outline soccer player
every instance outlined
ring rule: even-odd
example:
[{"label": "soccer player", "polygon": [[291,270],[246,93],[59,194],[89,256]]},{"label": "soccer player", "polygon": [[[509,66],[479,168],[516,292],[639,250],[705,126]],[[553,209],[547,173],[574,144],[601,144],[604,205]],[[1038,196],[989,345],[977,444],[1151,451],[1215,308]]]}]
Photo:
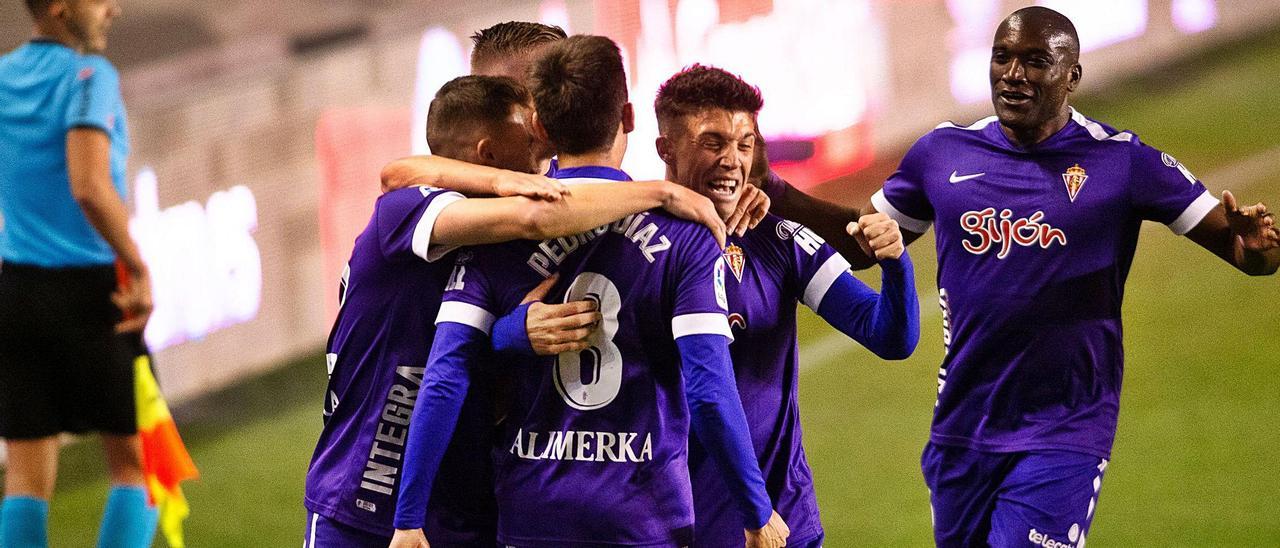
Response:
[{"label": "soccer player", "polygon": [[[702,228],[656,211],[634,215],[573,237],[478,248],[460,257],[438,319],[436,337],[414,422],[441,428],[411,428],[405,479],[396,518],[396,546],[425,546],[422,530],[428,498],[453,423],[497,315],[517,307],[524,292],[555,271],[562,274],[558,286],[566,300],[589,299],[599,303],[602,321],[586,350],[545,358],[509,360],[502,368],[516,377],[514,400],[495,454],[500,544],[511,546],[686,546],[692,540],[693,514],[686,455],[690,427],[724,469],[739,521],[750,546],[779,546],[785,542],[786,526],[771,508],[751,447],[728,356],[729,328],[725,314],[724,267],[717,245]],[[540,126],[559,153],[558,178],[576,183],[572,188],[629,179],[619,170],[633,121],[619,49],[610,39],[596,36],[575,36],[551,46],[530,73]]]},{"label": "soccer player", "polygon": [[916,142],[871,204],[899,222],[909,243],[933,225],[937,233],[938,283],[947,353],[939,372],[939,391],[930,440],[921,461],[935,516],[935,539],[939,546],[1083,546],[1092,520],[1116,430],[1122,370],[1121,307],[1124,286],[1143,220],[1159,221],[1250,275],[1274,274],[1280,261],[1280,234],[1263,204],[1239,209],[1232,194],[1225,192],[1222,207],[1184,165],[1125,131],[1117,131],[1070,108],[1068,100],[1082,79],[1077,32],[1067,17],[1046,8],[1032,7],[1015,11],[996,29],[990,63],[990,77],[995,115],[963,128],[946,122]]},{"label": "soccer player", "polygon": [[[47,545],[48,503],[53,494],[57,469],[60,432],[100,432],[111,483],[98,540],[99,546],[148,546],[155,529],[155,512],[148,508],[138,435],[130,338],[142,330],[152,310],[148,269],[128,232],[128,213],[124,203],[126,158],[129,148],[125,110],[115,68],[99,53],[107,46],[107,31],[121,10],[115,0],[27,0],[37,37],[0,59],[0,260],[0,437],[5,438],[8,464],[0,513],[0,545],[16,548]],[[114,263],[120,261],[132,282],[118,285]]]},{"label": "soccer player", "polygon": [[[798,402],[799,367],[796,319],[797,304],[802,302],[834,326],[884,359],[904,359],[913,351],[919,336],[919,311],[910,259],[905,255],[897,223],[880,213],[862,218],[863,234],[874,232],[878,237],[865,241],[882,268],[882,294],[877,294],[850,274],[848,262],[808,228],[772,215],[741,237],[732,235],[724,255],[731,275],[726,277],[730,324],[736,333],[730,349],[740,398],[750,427],[756,456],[773,502],[791,530],[787,546],[820,547],[823,539],[812,475],[803,451]],[[754,120],[763,103],[760,92],[736,76],[718,68],[695,65],[673,76],[659,88],[655,108],[659,123],[658,153],[667,165],[667,177],[712,199],[723,219],[731,215],[746,184],[756,138]],[[694,546],[721,548],[743,547],[741,527],[726,496],[719,464],[708,458],[702,445],[691,439],[690,458],[695,514]]]},{"label": "soccer player", "polygon": [[[565,31],[557,26],[533,22],[511,21],[494,25],[476,32],[472,35],[473,49],[470,58],[471,74],[507,77],[527,86],[526,77],[530,65],[546,47],[567,37]],[[451,180],[474,180],[485,177],[517,177],[523,180],[534,180],[534,175],[522,177],[499,173],[495,170],[473,170],[471,166],[461,162],[452,162],[438,155],[432,156],[412,156],[395,160],[384,167],[381,178],[383,192],[424,183],[440,178]],[[556,164],[545,140],[537,142],[542,146],[537,155],[548,159],[548,164],[539,172],[550,175]]]},{"label": "soccer player", "polygon": [[[466,200],[456,192],[424,187],[402,189],[381,196],[368,226],[359,236],[340,285],[340,311],[328,344],[329,383],[325,406],[325,424],[307,476],[305,504],[309,512],[306,533],[307,547],[388,545],[406,435],[433,334],[433,323],[453,262],[440,260],[456,246],[573,234],[652,207],[663,206],[724,231],[709,200],[669,182],[585,187],[569,196],[548,195],[546,187],[513,185],[516,192],[543,198],[511,197]],[[529,172],[538,166],[537,147],[530,147],[531,96],[511,78],[463,77],[444,85],[431,104],[426,135],[434,151],[457,159]],[[432,500],[435,520],[429,528],[443,546],[493,545],[492,481],[488,471],[489,432],[493,423],[484,394],[477,390],[446,466],[457,482],[441,484],[443,495]],[[453,184],[460,190],[478,194],[491,191],[489,184],[469,185]],[[575,319],[589,324],[597,315],[584,308]],[[554,350],[564,337],[541,348]]]}]

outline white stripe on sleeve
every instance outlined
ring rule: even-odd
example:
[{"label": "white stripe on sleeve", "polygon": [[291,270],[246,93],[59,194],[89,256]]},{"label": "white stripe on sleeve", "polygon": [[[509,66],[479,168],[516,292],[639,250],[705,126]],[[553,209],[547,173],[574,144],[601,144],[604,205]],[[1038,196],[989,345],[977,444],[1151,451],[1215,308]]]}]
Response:
[{"label": "white stripe on sleeve", "polygon": [[805,289],[802,302],[811,309],[816,311],[830,288],[841,275],[848,271],[850,264],[839,253],[835,253],[823,264],[810,280]]},{"label": "white stripe on sleeve", "polygon": [[699,334],[722,335],[733,341],[733,336],[727,318],[723,313],[696,313],[672,317],[672,331],[674,340],[685,336]]},{"label": "white stripe on sleeve", "polygon": [[473,327],[489,335],[493,324],[496,319],[493,314],[477,306],[467,303],[455,301],[442,302],[435,323],[453,322]]},{"label": "white stripe on sleeve", "polygon": [[923,234],[930,228],[932,221],[916,219],[903,213],[893,206],[887,199],[884,194],[884,190],[882,189],[874,194],[871,201],[877,211],[884,213],[897,222],[903,228],[911,232]]},{"label": "white stripe on sleeve", "polygon": [[431,238],[434,224],[443,210],[448,206],[464,198],[461,194],[454,192],[448,192],[435,197],[423,213],[416,226],[412,238],[412,252],[428,262],[433,262],[443,257],[459,246],[448,246],[432,245]]},{"label": "white stripe on sleeve", "polygon": [[1179,217],[1167,226],[1177,235],[1184,235],[1200,223],[1208,213],[1218,206],[1219,202],[1210,192],[1205,191],[1188,206]]}]

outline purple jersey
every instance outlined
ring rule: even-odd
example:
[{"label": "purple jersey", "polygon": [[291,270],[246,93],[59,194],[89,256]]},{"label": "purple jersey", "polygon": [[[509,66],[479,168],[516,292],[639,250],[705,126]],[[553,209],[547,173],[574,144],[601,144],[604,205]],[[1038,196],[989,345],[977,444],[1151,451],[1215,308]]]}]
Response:
[{"label": "purple jersey", "polygon": [[[803,451],[798,396],[799,367],[796,317],[797,303],[802,302],[815,311],[836,279],[848,271],[849,263],[812,231],[796,223],[770,215],[743,237],[731,237],[725,252],[730,324],[736,336],[731,350],[738,390],[751,430],[754,449],[774,506],[792,531],[788,543],[802,542],[822,534],[811,472]],[[743,530],[731,500],[725,496],[724,482],[718,467],[695,441],[691,441],[690,457],[697,522],[695,537],[697,547],[743,547]]]},{"label": "purple jersey", "polygon": [[[553,293],[569,300],[597,300],[604,319],[588,350],[554,357],[523,358],[508,365],[515,375],[516,393],[495,453],[500,543],[521,546],[675,546],[689,542],[693,520],[687,459],[690,419],[675,338],[699,334],[731,336],[725,314],[724,269],[716,243],[707,228],[654,211],[637,214],[581,235],[538,242],[527,241],[473,249],[461,257],[440,312],[440,320],[467,324],[487,332],[493,317],[515,308],[527,291],[556,270],[562,276]],[[563,169],[557,175],[568,178],[574,174],[622,179],[621,171],[598,167]],[[591,183],[592,179],[565,179],[565,183]]]},{"label": "purple jersey", "polygon": [[1011,145],[994,116],[964,128],[944,123],[918,141],[872,201],[876,208],[896,219],[905,230],[922,233],[935,224],[939,268],[938,283],[947,353],[939,372],[939,394],[931,435],[932,442],[997,453],[1060,448],[1108,458],[1116,429],[1123,361],[1121,317],[1123,290],[1143,220],[1165,223],[1179,236],[1193,228],[1218,203],[1186,168],[1174,158],[1140,142],[1136,135],[1107,127],[1074,111],[1066,127],[1028,151]]},{"label": "purple jersey", "polygon": [[[340,309],[327,346],[329,379],[324,408],[324,426],[306,478],[305,505],[308,510],[338,522],[389,537],[408,426],[434,333],[434,320],[453,261],[440,261],[451,249],[430,244],[433,222],[447,205],[463,198],[460,194],[421,187],[391,191],[378,199],[370,223],[356,239],[352,255],[342,277],[339,295]],[[434,497],[441,506],[473,504],[461,492],[452,497]],[[473,444],[472,454],[486,455],[487,442]],[[484,404],[472,404],[473,416]],[[475,459],[454,458],[463,462]]]}]

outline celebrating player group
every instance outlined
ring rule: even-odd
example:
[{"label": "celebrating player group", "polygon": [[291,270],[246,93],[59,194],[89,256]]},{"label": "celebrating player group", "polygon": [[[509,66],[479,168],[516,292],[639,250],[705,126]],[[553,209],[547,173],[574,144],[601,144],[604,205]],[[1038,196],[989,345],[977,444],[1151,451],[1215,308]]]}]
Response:
[{"label": "celebrating player group", "polygon": [[[1069,19],[1045,7],[1015,11],[996,28],[989,70],[995,116],[964,126],[946,122],[918,140],[870,203],[853,210],[807,197],[770,172],[756,116],[764,103],[760,90],[725,70],[694,64],[668,78],[654,100],[665,181],[633,182],[621,168],[635,120],[619,48],[610,40],[534,23],[501,23],[473,35],[472,74],[444,84],[431,103],[425,130],[433,155],[399,159],[382,170],[383,193],[341,277],[339,314],[330,336],[323,429],[306,481],[305,547],[820,547],[825,539],[800,427],[796,313],[799,302],[884,360],[906,359],[919,339],[919,309],[912,265],[904,247],[935,226],[946,354],[938,374],[938,403],[922,461],[938,546],[1085,546],[1116,430],[1122,367],[1121,300],[1142,220],[1160,221],[1249,275],[1268,275],[1280,268],[1280,231],[1264,204],[1241,207],[1228,191],[1218,200],[1175,158],[1072,109],[1069,99],[1083,78],[1077,33]],[[880,267],[879,292],[852,277],[850,268]]]}]

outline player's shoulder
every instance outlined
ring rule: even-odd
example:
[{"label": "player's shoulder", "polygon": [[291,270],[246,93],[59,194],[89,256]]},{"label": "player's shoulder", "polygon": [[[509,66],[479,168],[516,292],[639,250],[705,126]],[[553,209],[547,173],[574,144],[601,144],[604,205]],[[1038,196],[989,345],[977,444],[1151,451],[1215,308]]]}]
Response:
[{"label": "player's shoulder", "polygon": [[98,54],[80,54],[74,58],[74,62],[68,66],[73,69],[76,79],[80,80],[99,79],[114,82],[119,82],[119,73],[115,66],[106,58]]},{"label": "player's shoulder", "polygon": [[466,198],[461,194],[451,190],[425,186],[411,186],[389,191],[379,196],[375,202],[375,207],[379,207],[389,203],[402,203],[406,201],[414,202],[423,201],[433,201],[441,199],[456,200]]},{"label": "player's shoulder", "polygon": [[976,132],[981,132],[993,124],[998,124],[998,118],[993,115],[978,120],[967,125],[950,120],[944,121],[936,125],[933,130],[926,134],[926,137],[942,138],[958,136],[970,135]]},{"label": "player's shoulder", "polygon": [[702,224],[680,218],[660,208],[655,208],[629,217],[619,222],[626,223],[620,230],[612,230],[627,239],[634,241],[649,240],[660,241],[665,238],[675,249],[688,249],[707,246],[718,249],[714,236],[708,228]]},{"label": "player's shoulder", "polygon": [[991,116],[966,124],[951,121],[945,121],[939,124],[916,140],[907,153],[915,162],[924,161],[929,158],[938,159],[951,158],[960,147],[971,146],[991,141],[988,129],[999,123],[995,116]]},{"label": "player's shoulder", "polygon": [[1092,144],[1096,146],[1135,149],[1143,146],[1136,133],[1128,130],[1119,130],[1112,126],[1087,116],[1072,108],[1069,124],[1075,129],[1076,140]]},{"label": "player's shoulder", "polygon": [[787,262],[789,257],[793,256],[796,245],[802,243],[816,242],[820,247],[821,239],[803,224],[786,219],[771,213],[765,216],[757,226],[748,231],[742,240],[747,252],[757,256],[765,255],[774,256],[780,261]]},{"label": "player's shoulder", "polygon": [[976,139],[981,140],[985,138],[985,133],[991,126],[1000,124],[997,117],[993,115],[968,124],[959,123],[951,120],[941,122],[917,141],[917,145],[936,145],[955,142],[959,140],[971,140]]},{"label": "player's shoulder", "polygon": [[752,237],[753,243],[778,247],[784,247],[792,241],[797,234],[808,229],[805,225],[784,218],[772,213],[768,213],[755,228],[748,232]]}]

